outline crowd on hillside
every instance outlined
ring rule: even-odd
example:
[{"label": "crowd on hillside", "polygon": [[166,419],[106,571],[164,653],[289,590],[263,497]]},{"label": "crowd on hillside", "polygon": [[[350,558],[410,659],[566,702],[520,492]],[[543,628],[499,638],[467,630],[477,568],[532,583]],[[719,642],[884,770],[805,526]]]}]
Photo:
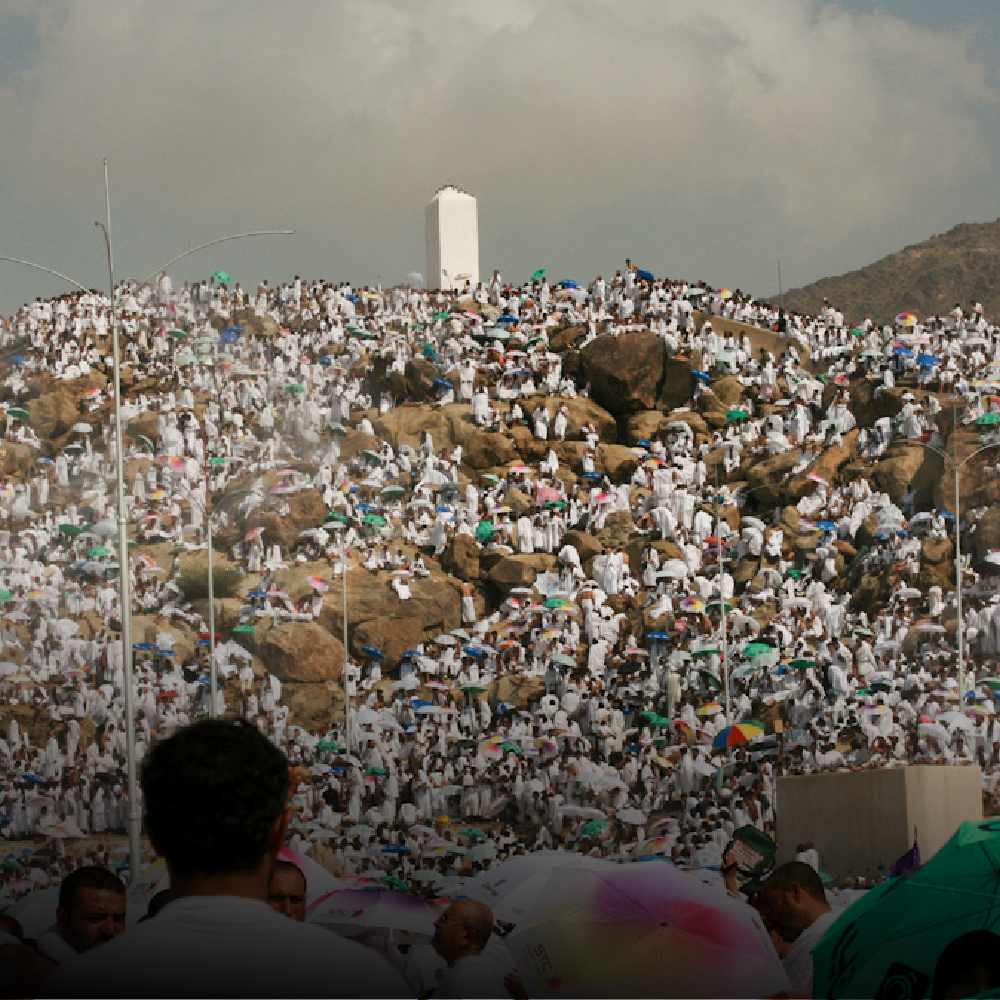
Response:
[{"label": "crowd on hillside", "polygon": [[[943,447],[954,420],[984,445],[1000,420],[1000,332],[975,305],[923,321],[906,313],[884,327],[865,319],[852,328],[834,307],[810,319],[726,290],[655,278],[629,264],[608,281],[508,284],[499,276],[459,292],[301,281],[250,290],[213,280],[174,289],[168,277],[117,294],[129,422],[157,415],[148,435],[125,431],[132,612],[156,617],[158,634],[133,650],[137,754],[211,710],[208,625],[182,587],[182,560],[205,547],[207,517],[245,571],[239,624],[215,643],[221,684],[215,709],[253,721],[301,770],[289,847],[326,858],[349,880],[398,879],[428,895],[459,895],[467,880],[511,855],[548,848],[628,861],[656,854],[715,878],[736,829],[773,834],[779,775],[924,763],[980,764],[989,808],[1000,776],[1000,722],[994,714],[1000,651],[999,559],[964,557],[964,691],[959,686],[953,571],[928,584],[927,553],[973,537],[986,510],[916,509],[913,485],[892,497],[864,474],[819,473],[832,449],[852,449],[866,469],[899,440]],[[0,901],[12,901],[95,858],[70,859],[73,839],[126,830],[124,689],[111,386],[111,304],[107,295],[78,293],[28,304],[4,324],[4,445],[22,464],[0,487],[0,731],[0,832],[10,840],[45,840],[46,855],[8,856],[0,875]],[[317,621],[345,571],[391,593],[401,609],[428,585],[458,589],[462,620],[393,661],[373,647],[350,659],[346,684],[350,716],[305,729],[283,697],[282,682],[240,637],[271,622]],[[575,347],[645,329],[662,338],[667,356],[691,363],[695,390],[648,438],[629,440],[633,460],[612,465],[582,384],[549,339],[575,326]],[[481,470],[463,461],[463,445],[424,433],[412,444],[366,437],[409,398],[393,396],[415,359],[433,366],[435,413],[469,412],[482,433],[529,431],[542,457]],[[482,557],[543,553],[554,558],[528,585],[484,587],[445,575],[440,561],[460,545]],[[285,514],[302,491],[318,490],[328,514],[284,548],[256,524],[265,510]],[[748,468],[788,453],[779,480],[809,479],[788,510],[745,482]],[[78,421],[49,441],[33,427],[39,388],[74,399]],[[900,410],[858,428],[850,396],[861,390],[897,397]],[[740,387],[713,428],[701,416],[721,379]],[[779,334],[779,353],[753,347],[753,331],[726,333],[728,319]],[[878,578],[885,598],[866,608],[851,603],[860,578]],[[290,594],[283,586],[303,564],[315,571],[307,589]],[[510,701],[489,699],[496,680],[509,682]]]}]

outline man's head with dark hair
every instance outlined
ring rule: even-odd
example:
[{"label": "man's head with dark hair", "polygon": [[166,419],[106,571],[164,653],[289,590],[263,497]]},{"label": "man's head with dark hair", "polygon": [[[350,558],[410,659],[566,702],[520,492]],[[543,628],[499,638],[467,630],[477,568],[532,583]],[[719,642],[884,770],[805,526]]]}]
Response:
[{"label": "man's head with dark hair", "polygon": [[146,826],[152,841],[167,861],[173,883],[177,876],[210,876],[224,874],[245,874],[257,871],[280,846],[283,830],[277,830],[287,804],[290,786],[287,761],[283,754],[253,727],[244,722],[207,720],[187,726],[170,738],[153,746],[146,759],[141,781],[144,798]]},{"label": "man's head with dark hair", "polygon": [[819,917],[831,909],[826,900],[823,885],[819,876],[811,866],[802,862],[792,861],[779,866],[764,882],[756,904],[769,930],[774,930],[788,942],[792,942]]},{"label": "man's head with dark hair", "polygon": [[936,963],[930,1000],[955,1000],[995,990],[1000,986],[1000,936],[989,930],[976,930],[963,935],[950,942],[940,954]]},{"label": "man's head with dark hair", "polygon": [[57,920],[61,934],[74,950],[81,953],[88,951],[112,939],[125,930],[126,906],[125,887],[117,875],[106,868],[96,866],[79,868],[67,875],[60,885]]},{"label": "man's head with dark hair", "polygon": [[294,863],[279,858],[271,877],[268,889],[268,903],[274,910],[300,922],[305,921],[307,883],[305,875]]}]

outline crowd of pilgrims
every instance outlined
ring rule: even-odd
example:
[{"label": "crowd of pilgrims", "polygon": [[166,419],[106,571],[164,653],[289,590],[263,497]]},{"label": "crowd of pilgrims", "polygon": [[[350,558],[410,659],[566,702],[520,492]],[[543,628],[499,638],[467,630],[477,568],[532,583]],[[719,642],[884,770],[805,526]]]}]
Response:
[{"label": "crowd of pilgrims", "polygon": [[[915,510],[912,487],[896,502],[861,475],[840,482],[814,475],[796,514],[820,539],[810,559],[788,546],[785,519],[739,487],[745,466],[793,450],[799,475],[856,429],[849,394],[861,379],[880,392],[906,386],[901,412],[858,429],[857,452],[873,463],[899,438],[941,446],[941,407],[987,435],[1000,404],[990,380],[1000,362],[1000,334],[976,303],[924,321],[906,314],[884,327],[865,319],[850,326],[833,306],[808,318],[727,290],[652,277],[629,264],[608,281],[506,284],[499,274],[473,288],[434,292],[299,280],[252,290],[211,280],[174,289],[169,277],[117,291],[127,421],[157,413],[155,435],[125,434],[133,614],[156,615],[160,633],[134,651],[137,752],[211,709],[205,622],[181,587],[181,555],[204,548],[207,516],[217,533],[240,530],[230,554],[245,567],[241,623],[313,621],[339,590],[341,573],[365,574],[402,606],[424,578],[461,589],[461,624],[388,665],[378,649],[350,661],[346,681],[351,718],[303,729],[282,697],[282,684],[234,633],[219,638],[217,711],[250,719],[302,769],[290,846],[304,852],[318,845],[346,877],[421,876],[437,892],[511,855],[548,847],[628,860],[657,852],[685,868],[716,869],[733,830],[749,825],[773,833],[778,775],[923,763],[979,764],[989,809],[1000,777],[1000,724],[994,714],[1000,615],[995,579],[968,570],[964,607],[966,699],[960,699],[953,587],[916,588],[925,540],[954,538],[955,518],[946,510]],[[10,841],[48,842],[50,865],[0,870],[0,898],[9,900],[93,860],[116,860],[105,846],[70,861],[74,839],[124,833],[127,820],[123,656],[119,635],[116,468],[110,382],[112,309],[108,296],[94,292],[32,302],[2,324],[5,448],[19,443],[36,461],[0,486],[0,833]],[[648,329],[697,371],[694,395],[651,440],[631,441],[638,461],[618,480],[596,471],[605,441],[571,406],[592,388],[567,375],[550,335],[577,326],[577,345]],[[436,407],[469,407],[479,428],[507,432],[521,424],[547,445],[542,459],[478,474],[462,463],[462,447],[439,447],[427,432],[418,445],[349,450],[350,437],[410,400],[371,388],[370,367],[401,374],[415,357],[437,366]],[[437,560],[463,534],[482,552],[552,554],[554,569],[486,604],[476,587],[444,576]],[[282,510],[303,490],[319,490],[329,515],[285,549],[251,526],[260,510]],[[75,394],[80,420],[58,446],[38,438],[24,407],[39,386]],[[706,436],[688,418],[718,376],[729,373],[743,386],[735,420]],[[642,541],[638,563],[617,543],[581,555],[573,529],[596,534],[626,513]],[[750,333],[716,333],[719,316],[780,334],[780,354],[752,350]],[[877,607],[850,607],[858,572],[886,579],[889,599]],[[770,733],[721,751],[727,725],[763,718]],[[314,569],[310,594],[292,601],[282,579],[303,563]],[[487,688],[516,674],[528,701],[490,701]],[[880,530],[846,565],[842,553],[874,515]],[[572,468],[554,446],[569,439],[585,442]],[[962,534],[975,533],[982,508],[962,511]],[[166,543],[172,555],[160,567],[143,548]],[[235,481],[246,484],[236,502],[216,507]],[[515,491],[532,505],[516,514],[504,500]],[[192,655],[178,655],[179,637],[197,635]]]}]

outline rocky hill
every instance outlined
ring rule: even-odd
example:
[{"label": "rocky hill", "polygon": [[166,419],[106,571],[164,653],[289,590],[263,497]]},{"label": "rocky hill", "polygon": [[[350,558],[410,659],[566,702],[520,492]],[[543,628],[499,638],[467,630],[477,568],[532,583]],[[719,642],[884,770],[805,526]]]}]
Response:
[{"label": "rocky hill", "polygon": [[896,314],[906,311],[916,313],[921,319],[951,310],[957,301],[966,306],[973,300],[982,301],[989,319],[1000,315],[1000,223],[999,219],[988,223],[960,224],[946,233],[905,248],[865,267],[839,276],[829,277],[785,293],[784,304],[788,309],[811,314],[818,313],[825,297],[844,313],[849,322],[857,322],[868,316],[878,323],[890,322]]}]

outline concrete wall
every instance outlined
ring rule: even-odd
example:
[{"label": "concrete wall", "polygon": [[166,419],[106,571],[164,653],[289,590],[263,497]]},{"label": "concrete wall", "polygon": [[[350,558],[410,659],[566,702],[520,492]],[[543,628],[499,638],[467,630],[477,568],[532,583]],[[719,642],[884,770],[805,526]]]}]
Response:
[{"label": "concrete wall", "polygon": [[[474,290],[480,279],[479,266],[478,215],[476,198],[451,186],[445,186],[436,193],[426,208],[426,251],[427,261],[426,288],[464,288],[467,280]],[[469,278],[458,278],[465,273]]]},{"label": "concrete wall", "polygon": [[778,863],[794,859],[797,844],[811,840],[820,855],[821,869],[835,876],[881,874],[912,845],[913,832],[916,827],[922,857],[926,862],[951,836],[961,822],[982,820],[981,775],[979,767],[916,766],[856,772],[837,772],[778,778],[777,787],[777,819]]}]

